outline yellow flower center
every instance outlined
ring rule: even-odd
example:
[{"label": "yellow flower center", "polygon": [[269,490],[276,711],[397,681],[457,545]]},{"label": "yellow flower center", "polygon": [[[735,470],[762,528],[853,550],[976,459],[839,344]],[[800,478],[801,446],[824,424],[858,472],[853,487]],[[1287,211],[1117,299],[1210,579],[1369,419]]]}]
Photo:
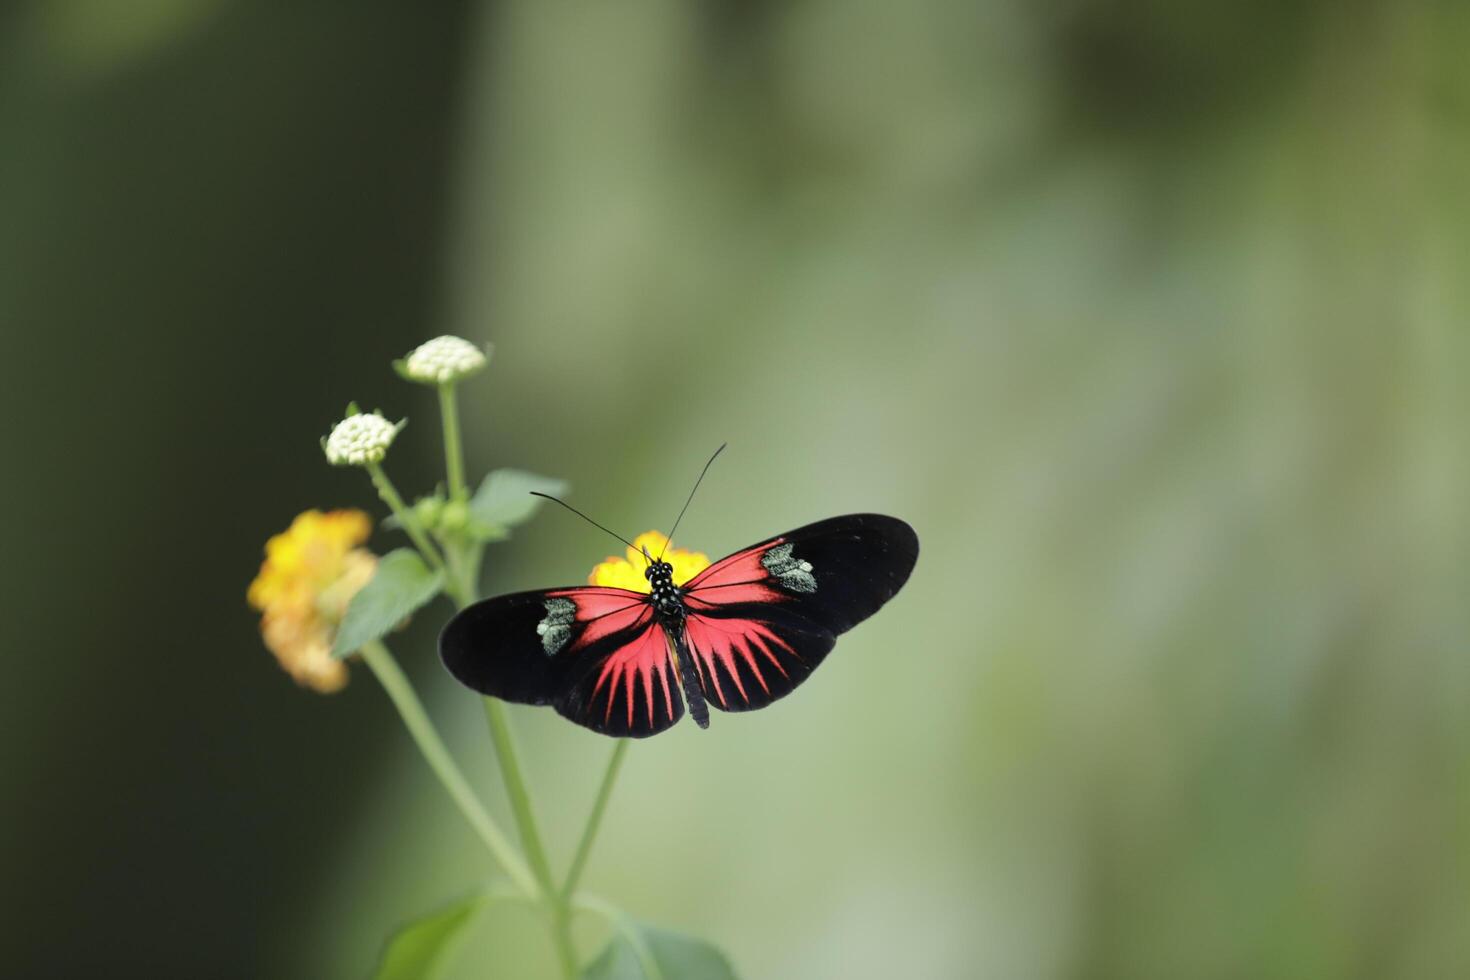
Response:
[{"label": "yellow flower center", "polygon": [[676,585],[681,585],[697,575],[711,564],[708,555],[669,546],[669,539],[659,531],[648,531],[634,538],[632,548],[626,549],[626,558],[610,556],[593,568],[588,579],[589,584],[647,593],[652,591],[645,573],[648,563],[643,554],[645,548],[656,560],[660,556],[673,567],[672,579]]}]

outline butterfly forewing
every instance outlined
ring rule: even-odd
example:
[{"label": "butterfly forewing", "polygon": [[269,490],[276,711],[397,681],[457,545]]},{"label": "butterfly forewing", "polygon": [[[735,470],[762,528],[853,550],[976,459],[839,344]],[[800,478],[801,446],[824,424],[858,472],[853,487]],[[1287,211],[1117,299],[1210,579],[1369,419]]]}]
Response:
[{"label": "butterfly forewing", "polygon": [[561,671],[547,654],[538,627],[547,617],[547,591],[531,591],[502,596],[472,604],[450,620],[439,638],[440,658],[451,674],[463,684],[483,694],[518,703],[542,705],[554,703],[563,686]]}]

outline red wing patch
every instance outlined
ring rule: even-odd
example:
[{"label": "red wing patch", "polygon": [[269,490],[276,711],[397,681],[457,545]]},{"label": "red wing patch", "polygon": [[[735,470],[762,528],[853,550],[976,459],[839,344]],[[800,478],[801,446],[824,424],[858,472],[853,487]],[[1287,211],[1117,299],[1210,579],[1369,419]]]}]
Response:
[{"label": "red wing patch", "polygon": [[691,611],[703,611],[714,605],[742,602],[769,602],[783,599],[787,596],[770,585],[771,574],[760,562],[768,550],[781,544],[784,539],[776,538],[728,556],[705,569],[684,586],[685,602]]},{"label": "red wing patch", "polygon": [[548,592],[549,597],[567,599],[575,604],[575,621],[583,626],[569,652],[585,648],[613,634],[642,625],[652,619],[652,611],[645,595],[621,589],[597,587],[584,587]]},{"label": "red wing patch", "polygon": [[[727,697],[720,680],[721,673],[732,681],[742,704],[749,705],[750,697],[746,690],[744,678],[752,678],[762,694],[769,698],[770,685],[766,675],[773,672],[787,679],[789,675],[776,650],[791,656],[797,656],[794,650],[763,622],[751,619],[730,619],[716,620],[695,616],[687,620],[687,634],[701,678],[708,678],[707,684],[713,687],[716,703],[727,704]],[[724,671],[716,671],[717,664]]]},{"label": "red wing patch", "polygon": [[690,614],[686,620],[686,635],[705,700],[726,711],[752,710],[766,705],[790,692],[809,675],[835,643],[834,637],[823,629],[770,605],[750,604],[709,614]]},{"label": "red wing patch", "polygon": [[650,729],[657,725],[657,717],[675,717],[674,698],[667,641],[662,629],[650,625],[631,641],[618,648],[604,659],[586,706],[586,710],[594,712],[603,704],[602,722],[604,726],[611,725],[615,709],[631,731],[635,726],[635,709],[640,703],[642,707],[640,722],[645,719]]},{"label": "red wing patch", "polygon": [[579,618],[589,620],[634,606],[647,604],[647,595],[625,589],[595,586],[584,586],[548,591],[547,596],[572,598],[578,606]]}]

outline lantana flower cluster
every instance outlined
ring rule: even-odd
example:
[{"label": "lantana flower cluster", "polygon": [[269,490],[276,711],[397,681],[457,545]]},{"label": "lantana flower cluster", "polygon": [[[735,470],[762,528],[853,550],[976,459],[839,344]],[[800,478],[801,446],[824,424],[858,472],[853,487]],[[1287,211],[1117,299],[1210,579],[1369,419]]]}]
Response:
[{"label": "lantana flower cluster", "polygon": [[283,667],[298,683],[322,693],[333,693],[347,684],[347,664],[330,656],[335,632],[353,596],[372,578],[377,558],[362,546],[372,530],[370,517],[361,510],[345,509],[326,512],[311,509],[297,516],[288,530],[270,538],[265,547],[266,557],[247,594],[248,602],[262,613],[261,632],[265,643]]}]

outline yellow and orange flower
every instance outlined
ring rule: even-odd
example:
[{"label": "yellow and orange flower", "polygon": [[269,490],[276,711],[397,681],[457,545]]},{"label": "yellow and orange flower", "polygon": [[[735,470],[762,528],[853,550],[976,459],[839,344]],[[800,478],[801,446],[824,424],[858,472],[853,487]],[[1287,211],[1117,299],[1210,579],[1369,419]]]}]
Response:
[{"label": "yellow and orange flower", "polygon": [[372,528],[371,518],[360,510],[308,511],[297,516],[288,530],[269,539],[265,549],[266,558],[246,594],[250,604],[262,612],[261,631],[265,643],[286,671],[299,683],[324,694],[340,690],[348,680],[347,665],[331,656],[332,641],[350,600],[371,578],[378,559],[360,545],[367,540]]},{"label": "yellow and orange flower", "polygon": [[693,578],[711,564],[706,554],[668,546],[669,538],[657,531],[648,531],[633,539],[634,548],[626,549],[626,558],[611,556],[594,567],[588,579],[590,585],[613,587],[646,593],[651,592],[650,584],[644,573],[648,564],[642,553],[644,547],[656,559],[660,555],[673,566],[673,582],[680,585]]}]

